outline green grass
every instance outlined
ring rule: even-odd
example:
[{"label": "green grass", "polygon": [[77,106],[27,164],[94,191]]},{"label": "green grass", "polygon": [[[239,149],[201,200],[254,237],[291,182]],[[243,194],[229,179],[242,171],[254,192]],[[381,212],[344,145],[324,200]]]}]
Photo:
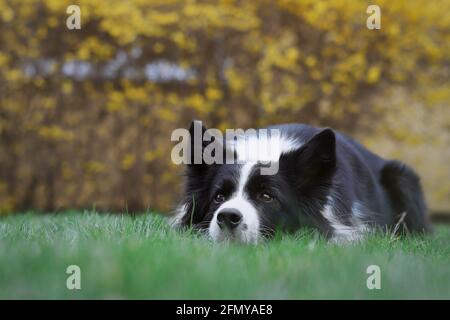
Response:
[{"label": "green grass", "polygon": [[[128,216],[70,212],[65,214],[43,216],[28,214],[0,218],[0,298],[76,299],[80,298],[197,299],[286,299],[359,299],[450,298],[450,229],[447,225],[438,227],[434,236],[426,238],[393,239],[380,235],[371,237],[363,243],[344,246],[330,245],[308,231],[294,236],[280,236],[272,241],[255,246],[248,246],[233,244],[214,244],[202,237],[189,232],[179,233],[171,230],[160,216],[149,214],[134,217]],[[81,290],[67,290],[66,285],[66,267],[73,264],[81,266]],[[381,290],[368,290],[366,286],[366,267],[373,264],[381,267]]]}]

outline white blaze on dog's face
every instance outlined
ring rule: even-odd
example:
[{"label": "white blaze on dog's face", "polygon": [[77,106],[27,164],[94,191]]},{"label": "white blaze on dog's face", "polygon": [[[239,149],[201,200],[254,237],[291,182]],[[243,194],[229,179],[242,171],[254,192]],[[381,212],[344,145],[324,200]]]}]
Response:
[{"label": "white blaze on dog's face", "polygon": [[259,237],[260,221],[258,210],[254,204],[250,201],[250,196],[244,188],[248,181],[251,172],[255,165],[252,161],[243,165],[240,171],[238,183],[236,190],[228,200],[225,195],[221,193],[216,193],[214,201],[223,203],[215,211],[208,230],[210,236],[213,240],[218,241],[231,240],[235,239],[247,243],[256,243]]}]

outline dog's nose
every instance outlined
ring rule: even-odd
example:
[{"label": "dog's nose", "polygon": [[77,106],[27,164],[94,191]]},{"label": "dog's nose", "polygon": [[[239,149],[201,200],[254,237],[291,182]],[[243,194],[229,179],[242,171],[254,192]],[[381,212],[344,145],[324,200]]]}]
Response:
[{"label": "dog's nose", "polygon": [[231,230],[235,229],[241,222],[242,220],[242,214],[236,209],[224,209],[218,213],[217,218],[217,222],[220,228],[227,228]]}]

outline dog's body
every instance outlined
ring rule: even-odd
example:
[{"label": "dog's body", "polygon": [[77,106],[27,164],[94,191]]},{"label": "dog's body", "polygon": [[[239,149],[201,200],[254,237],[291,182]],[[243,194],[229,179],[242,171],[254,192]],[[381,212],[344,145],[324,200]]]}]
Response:
[{"label": "dog's body", "polygon": [[[206,231],[214,241],[235,240],[246,243],[254,243],[277,230],[294,232],[305,226],[316,229],[333,241],[339,242],[359,239],[368,232],[377,228],[390,231],[398,224],[403,231],[424,232],[429,230],[425,201],[417,174],[401,162],[384,160],[366,149],[352,139],[329,129],[321,129],[299,124],[291,124],[268,127],[282,132],[277,141],[281,147],[277,152],[270,155],[270,161],[276,161],[279,169],[275,175],[261,175],[259,168],[263,166],[257,159],[236,164],[189,164],[187,171],[187,183],[184,198],[172,220],[175,226],[192,226],[197,229]],[[242,150],[237,142],[225,141],[224,149],[231,147],[237,158]],[[258,142],[259,134],[245,141],[252,143]]]}]

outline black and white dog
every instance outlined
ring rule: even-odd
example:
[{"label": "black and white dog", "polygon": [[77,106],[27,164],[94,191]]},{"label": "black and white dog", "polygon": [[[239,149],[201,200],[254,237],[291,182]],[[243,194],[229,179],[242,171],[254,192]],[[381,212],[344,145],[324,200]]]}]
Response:
[{"label": "black and white dog", "polygon": [[[376,229],[417,233],[430,231],[425,201],[418,177],[413,170],[401,162],[382,159],[349,137],[328,128],[323,129],[301,124],[287,124],[265,128],[281,133],[275,136],[263,139],[258,130],[242,139],[230,139],[226,137],[220,142],[225,153],[230,150],[236,163],[208,163],[204,160],[194,161],[194,152],[188,153],[187,178],[184,198],[172,218],[173,225],[180,227],[191,226],[195,229],[203,231],[214,241],[230,240],[245,243],[255,243],[274,234],[275,231],[294,232],[303,227],[315,228],[333,242],[343,242],[361,239],[364,235]],[[241,157],[242,153],[258,154],[252,149],[262,143],[263,147],[279,146],[250,160]],[[267,160],[276,163],[277,171],[273,174],[263,174],[261,169],[267,165]],[[204,139],[199,145],[190,138],[190,149],[204,151],[207,146]],[[199,122],[194,120],[189,131],[191,138]],[[200,124],[202,135],[208,131]],[[221,139],[208,137],[209,142]]]}]

